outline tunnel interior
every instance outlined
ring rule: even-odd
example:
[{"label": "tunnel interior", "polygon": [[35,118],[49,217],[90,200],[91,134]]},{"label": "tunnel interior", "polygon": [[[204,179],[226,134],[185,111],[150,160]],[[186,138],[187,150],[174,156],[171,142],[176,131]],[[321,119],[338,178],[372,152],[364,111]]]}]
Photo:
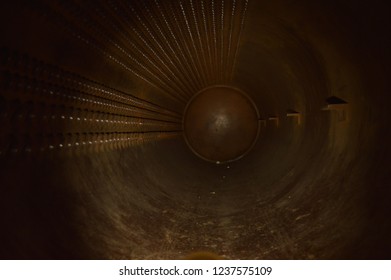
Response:
[{"label": "tunnel interior", "polygon": [[205,251],[225,259],[389,259],[391,255],[390,188],[391,171],[390,74],[390,20],[386,1],[337,1],[187,0],[105,1],[53,0],[18,1],[0,3],[0,93],[1,132],[0,139],[0,234],[2,259],[181,259],[191,253]]}]

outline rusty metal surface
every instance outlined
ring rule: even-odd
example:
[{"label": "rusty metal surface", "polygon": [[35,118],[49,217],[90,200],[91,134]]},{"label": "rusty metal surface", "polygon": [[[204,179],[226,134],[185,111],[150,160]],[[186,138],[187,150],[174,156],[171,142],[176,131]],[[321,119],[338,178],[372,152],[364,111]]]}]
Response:
[{"label": "rusty metal surface", "polygon": [[205,160],[220,164],[240,159],[242,157],[251,150],[257,139],[259,131],[259,114],[257,109],[253,103],[246,94],[237,89],[231,87],[215,86],[203,90],[195,95],[189,102],[184,113],[183,127],[185,140],[191,150],[198,156]]},{"label": "rusty metal surface", "polygon": [[[386,1],[315,1],[201,0],[95,1],[17,1],[0,3],[0,221],[1,259],[182,259],[201,252],[226,259],[391,259],[391,183],[390,51],[390,21]],[[218,85],[238,88],[248,94],[260,113],[260,134],[254,146],[245,156],[236,161],[217,164],[197,158],[186,144],[182,129],[185,109],[192,97],[203,89]],[[241,138],[236,128],[233,143],[223,142],[225,158],[233,158],[243,152],[233,153],[239,144],[247,148],[254,137]],[[200,111],[210,109],[191,121],[208,121],[215,104],[206,100]],[[236,107],[238,116],[253,115],[248,109]],[[331,97],[343,100],[343,104],[330,103]],[[209,135],[199,132],[205,141],[214,140]],[[238,127],[248,127],[248,120],[238,122]]]}]

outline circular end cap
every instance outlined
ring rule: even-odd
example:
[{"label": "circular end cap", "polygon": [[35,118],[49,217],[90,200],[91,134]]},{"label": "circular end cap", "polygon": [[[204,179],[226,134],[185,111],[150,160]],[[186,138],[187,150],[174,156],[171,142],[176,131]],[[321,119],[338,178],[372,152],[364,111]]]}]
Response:
[{"label": "circular end cap", "polygon": [[254,145],[257,139],[259,130],[259,114],[255,105],[249,97],[243,92],[236,88],[221,86],[213,86],[205,89],[196,94],[188,104],[185,111],[184,118],[184,133],[185,139],[188,145],[193,152],[204,160],[220,163],[236,160],[245,155]]}]

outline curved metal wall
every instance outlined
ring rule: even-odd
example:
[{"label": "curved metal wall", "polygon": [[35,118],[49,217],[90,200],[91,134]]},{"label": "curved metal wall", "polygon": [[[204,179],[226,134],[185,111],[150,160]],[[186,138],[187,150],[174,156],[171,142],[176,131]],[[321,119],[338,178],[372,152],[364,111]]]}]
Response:
[{"label": "curved metal wall", "polygon": [[[35,3],[20,1],[1,5],[1,96],[0,177],[1,259],[177,259],[196,251],[209,251],[228,259],[382,259],[391,257],[390,224],[390,119],[389,106],[390,26],[385,1],[376,4],[366,1],[267,1],[245,0],[53,1],[40,0]],[[252,98],[260,113],[260,136],[254,148],[240,160],[222,164],[210,163],[199,158],[187,147],[182,134],[183,111],[190,98],[201,90],[214,85],[232,86],[243,90]]]}]

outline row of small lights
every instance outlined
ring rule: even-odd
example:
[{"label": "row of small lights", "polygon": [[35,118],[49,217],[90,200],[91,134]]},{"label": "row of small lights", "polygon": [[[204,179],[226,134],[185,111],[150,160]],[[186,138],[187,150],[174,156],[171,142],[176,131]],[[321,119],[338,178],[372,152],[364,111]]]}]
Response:
[{"label": "row of small lights", "polygon": [[[165,69],[170,73],[170,76],[168,75],[160,68],[149,58],[147,56],[143,55],[148,61],[152,65],[159,71],[159,75],[163,76],[167,80],[172,81],[172,77],[178,76],[173,73],[171,69],[163,60],[157,53],[139,33],[133,25],[131,28],[136,35],[143,43],[152,53],[154,58],[157,58],[162,65],[164,65]],[[153,34],[151,33],[150,29],[146,26],[144,22],[136,12],[133,7],[129,6],[133,14],[143,26],[145,30],[146,30],[150,37],[156,44],[171,64],[176,68],[175,64],[169,56],[164,50],[164,49]],[[168,86],[169,88],[173,87],[163,81],[157,76],[144,66],[139,64],[142,68],[155,78],[158,81],[164,85]],[[175,90],[178,95],[178,90],[183,93],[186,93],[186,91],[175,83],[171,83],[177,88],[173,90]],[[138,52],[142,53],[141,49],[140,51],[133,43],[133,45],[138,51]],[[178,69],[176,70],[180,73]]]},{"label": "row of small lights", "polygon": [[[64,120],[68,119],[70,120],[95,122],[110,123],[120,124],[135,125],[155,126],[157,124],[152,121],[144,122],[127,121],[115,120],[101,119],[83,118],[70,116],[66,116],[62,115],[61,116],[57,115],[51,115],[50,118],[53,119],[60,119]],[[177,126],[177,124],[168,124],[164,125],[157,125],[160,127],[175,126]],[[32,119],[38,117],[34,114],[30,114],[28,117]],[[47,115],[43,115],[42,118],[45,119],[49,118]],[[17,117],[22,118],[23,116],[24,115],[20,115]]]},{"label": "row of small lights", "polygon": [[[172,92],[176,91],[175,89],[174,91],[165,89],[165,87],[172,89],[168,84],[164,82],[157,76],[148,69],[143,65],[135,58],[128,53],[117,44],[109,38],[105,38],[113,44],[126,55],[135,63],[149,73],[148,77],[152,76],[162,86],[160,86],[151,80],[142,75],[139,71],[133,69],[106,51],[105,49],[86,38],[65,25],[63,25],[71,34],[88,45],[96,49],[102,53],[111,60],[118,64],[128,71],[135,75],[144,81],[156,87],[161,88],[165,92],[178,101],[185,103],[187,103]],[[144,39],[140,34],[138,34],[139,38],[145,41],[144,44],[152,50],[150,51],[155,52]],[[138,33],[136,29],[132,27],[133,31]],[[159,58],[157,55],[156,53],[156,57]]]},{"label": "row of small lights", "polygon": [[[124,106],[114,105],[106,102],[98,101],[91,99],[83,97],[71,95],[68,95],[64,93],[62,94],[58,91],[48,90],[44,88],[42,90],[44,93],[49,92],[50,95],[54,95],[59,96],[65,98],[82,101],[82,102],[86,102],[92,104],[104,106],[109,108],[118,109],[122,109],[131,113],[138,113],[146,115],[155,115],[152,113],[146,113],[141,110],[143,109],[135,108],[128,108]],[[23,84],[19,83],[17,87],[23,87]],[[31,89],[32,87],[31,85],[27,85],[27,89]],[[38,92],[40,89],[36,87],[37,88],[35,88]]]},{"label": "row of small lights", "polygon": [[[160,88],[164,91],[166,90],[151,81],[124,63],[120,61],[115,57],[106,51],[101,47],[91,42],[91,41],[70,29],[67,30],[74,36],[88,45],[92,46],[95,50],[96,49],[102,53],[107,57],[124,68],[125,69],[141,79],[146,82],[152,85],[153,86]],[[152,75],[155,77],[159,80],[160,80],[156,75]],[[137,64],[136,60],[135,61]]]},{"label": "row of small lights", "polygon": [[[168,22],[166,17],[163,12],[161,14],[165,23],[169,30],[170,34],[171,37],[174,38],[174,42],[175,42],[178,48],[179,52],[183,58],[184,59],[186,60],[186,57],[183,51],[178,42],[179,41],[176,37],[171,28],[169,22]],[[157,5],[158,9],[162,11],[162,10],[157,0],[155,0],[155,4]],[[163,33],[159,27],[158,29],[162,35]],[[171,52],[175,55],[176,55],[176,52],[175,51]],[[173,14],[174,19],[176,20],[175,14]],[[177,59],[180,61],[180,60],[178,57]],[[198,72],[196,73],[199,75],[200,75]],[[168,43],[169,45],[169,42]]]},{"label": "row of small lights", "polygon": [[[168,46],[170,50],[170,54],[172,54],[180,65],[182,69],[179,69],[177,64],[173,63],[171,59],[169,58],[170,61],[178,72],[186,74],[187,71],[181,63],[181,59],[176,55],[178,51],[175,51],[171,45],[170,41],[157,23],[154,16],[148,8],[148,7],[145,2],[143,2],[144,6],[144,8],[148,13],[150,18],[154,20],[154,26],[158,31],[160,36],[161,36]],[[180,47],[176,38],[167,22],[167,21],[163,13],[162,14],[163,18],[165,21],[171,35],[178,47],[179,51],[184,59],[186,60],[186,58],[183,53],[182,49]],[[197,88],[193,87],[190,86],[190,88],[189,92],[193,92],[197,91]],[[158,2],[155,0],[155,3],[159,9],[160,10],[161,10]],[[191,76],[187,75],[187,80],[191,79]],[[186,88],[186,83],[185,86]]]},{"label": "row of small lights", "polygon": [[[143,102],[131,97],[124,94],[120,94],[95,86],[73,79],[71,77],[57,74],[52,72],[46,71],[50,76],[54,77],[59,79],[60,77],[67,81],[67,82],[76,84],[79,86],[87,88],[88,90],[95,91],[120,99],[127,102],[130,106],[135,105],[133,106],[137,105],[141,107],[140,109],[147,109],[156,110],[155,112],[159,114],[160,113],[162,112],[162,109],[157,106],[154,106],[146,102]],[[35,71],[39,71],[39,67],[35,67]],[[64,73],[68,74],[68,73],[64,71]],[[167,109],[163,111],[167,112]]]},{"label": "row of small lights", "polygon": [[[74,147],[87,146],[97,144],[111,144],[121,142],[129,141],[129,143],[135,142],[136,143],[150,141],[154,140],[160,137],[159,136],[158,134],[157,136],[151,137],[147,137],[141,136],[135,137],[115,138],[103,140],[86,141],[80,142],[69,143],[65,145],[66,144],[58,144],[57,146],[52,144],[47,147],[48,150],[54,150],[56,147],[61,149],[65,147],[72,148],[70,147]],[[33,151],[31,148],[26,148],[22,151],[29,153]],[[20,151],[16,148],[10,150],[14,153],[23,152],[21,151]],[[46,150],[43,146],[42,148],[38,149],[42,152]],[[0,156],[2,153],[2,151],[0,151]]]}]

